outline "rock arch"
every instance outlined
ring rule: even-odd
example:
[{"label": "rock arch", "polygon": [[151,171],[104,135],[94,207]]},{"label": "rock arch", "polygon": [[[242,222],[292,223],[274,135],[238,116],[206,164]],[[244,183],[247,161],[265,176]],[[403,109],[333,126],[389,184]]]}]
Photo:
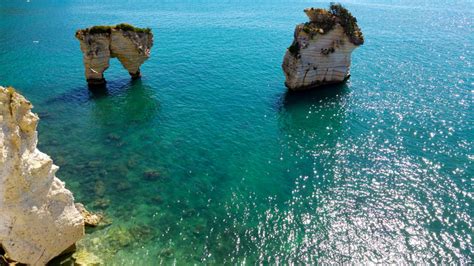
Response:
[{"label": "rock arch", "polygon": [[118,58],[124,68],[127,69],[132,79],[136,79],[141,78],[140,67],[150,56],[151,47],[153,46],[153,35],[150,28],[137,28],[128,24],[119,24],[115,26],[96,26],[89,28],[78,30],[75,36],[80,42],[80,47],[83,54],[83,59],[85,70],[85,76],[90,87],[104,86],[106,82],[104,74],[108,67],[110,58]]}]

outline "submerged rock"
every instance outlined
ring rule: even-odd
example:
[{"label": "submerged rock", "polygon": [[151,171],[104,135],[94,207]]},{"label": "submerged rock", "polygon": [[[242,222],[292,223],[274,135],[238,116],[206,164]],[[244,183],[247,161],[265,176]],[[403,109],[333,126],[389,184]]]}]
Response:
[{"label": "submerged rock", "polygon": [[103,181],[99,180],[95,182],[94,189],[95,194],[99,197],[103,197],[105,193],[106,188],[105,187],[105,183]]},{"label": "submerged rock", "polygon": [[121,63],[128,71],[132,79],[137,79],[141,77],[140,67],[150,56],[150,52],[153,45],[153,35],[150,29],[145,29],[137,28],[127,24],[119,24],[115,26],[96,26],[89,28],[78,30],[75,36],[80,42],[81,51],[83,52],[83,60],[85,68],[85,73],[87,81],[90,86],[103,86],[106,82],[103,73],[109,66],[109,59],[117,57]]},{"label": "submerged rock", "polygon": [[120,226],[115,226],[110,228],[107,235],[107,241],[108,241],[114,246],[118,249],[124,248],[125,247],[129,245],[135,241],[135,237],[125,226],[119,225]]},{"label": "submerged rock", "polygon": [[174,249],[172,248],[166,248],[162,249],[159,253],[159,256],[169,258],[173,257],[174,253]]},{"label": "submerged rock", "polygon": [[339,4],[331,4],[329,10],[309,8],[304,10],[311,21],[296,26],[293,43],[288,49],[284,57],[282,67],[286,77],[285,85],[292,90],[302,90],[328,84],[337,83],[345,81],[350,75],[351,54],[353,50],[364,43],[364,39],[361,31],[357,24],[357,20],[352,16],[350,12]]},{"label": "submerged rock", "polygon": [[163,199],[160,195],[156,195],[151,197],[151,202],[155,204],[161,204],[163,203]]},{"label": "submerged rock", "polygon": [[114,141],[118,141],[122,138],[117,134],[113,133],[110,133],[107,137],[107,139]]},{"label": "submerged rock", "polygon": [[72,256],[74,260],[74,265],[81,266],[95,266],[104,265],[104,261],[98,257],[93,253],[89,252],[85,249],[81,249],[73,254]]},{"label": "submerged rock", "polygon": [[161,169],[150,169],[143,172],[143,179],[149,181],[163,180],[167,178],[167,172]]},{"label": "submerged rock", "polygon": [[110,199],[104,198],[98,198],[98,199],[94,201],[94,205],[96,208],[105,209],[109,207],[110,203]]},{"label": "submerged rock", "polygon": [[132,185],[126,180],[121,180],[121,182],[120,180],[116,186],[117,191],[124,191],[128,190],[132,188]]},{"label": "submerged rock", "polygon": [[75,260],[75,265],[97,265],[95,264],[90,264],[95,262],[101,265],[107,265],[111,263],[111,259],[116,256],[120,252],[129,252],[130,250],[134,250],[138,247],[143,248],[144,245],[156,237],[156,232],[155,228],[146,224],[133,222],[133,224],[127,223],[114,224],[100,230],[95,230],[89,235],[77,243],[77,248],[76,253],[72,255]]},{"label": "submerged rock", "polygon": [[37,133],[36,129],[39,119],[37,115],[31,112],[32,104],[11,88],[0,87],[0,245],[4,250],[8,258],[18,262],[35,265],[43,265],[69,248],[84,235],[84,220],[74,205],[74,199],[72,193],[65,188],[65,184],[54,175],[59,168],[54,164],[51,158],[37,149]]},{"label": "submerged rock", "polygon": [[143,174],[143,178],[146,180],[153,181],[158,179],[161,178],[161,173],[159,171],[155,170],[146,170]]}]

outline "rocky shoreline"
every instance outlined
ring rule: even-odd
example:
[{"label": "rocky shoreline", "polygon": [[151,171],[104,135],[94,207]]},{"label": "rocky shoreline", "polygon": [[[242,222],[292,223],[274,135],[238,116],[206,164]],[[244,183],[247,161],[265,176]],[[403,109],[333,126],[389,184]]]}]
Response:
[{"label": "rocky shoreline", "polygon": [[65,187],[65,183],[58,179],[55,175],[59,167],[55,165],[50,157],[37,149],[38,137],[37,127],[39,120],[38,116],[30,111],[33,107],[30,102],[11,87],[7,88],[0,86],[0,152],[0,215],[0,265],[15,263],[34,265],[44,265],[54,258],[60,255],[75,252],[76,244],[84,235],[86,226],[93,227],[110,224],[102,215],[89,212],[81,203],[74,203],[73,194]]},{"label": "rocky shoreline", "polygon": [[50,157],[37,149],[37,133],[36,129],[39,119],[37,115],[31,112],[32,104],[12,88],[0,87],[0,151],[0,223],[0,244],[5,252],[5,256],[10,260],[33,265],[43,265],[75,244],[84,234],[84,219],[74,205],[74,199],[72,193],[65,188],[65,184],[54,175],[59,168],[55,165]]}]

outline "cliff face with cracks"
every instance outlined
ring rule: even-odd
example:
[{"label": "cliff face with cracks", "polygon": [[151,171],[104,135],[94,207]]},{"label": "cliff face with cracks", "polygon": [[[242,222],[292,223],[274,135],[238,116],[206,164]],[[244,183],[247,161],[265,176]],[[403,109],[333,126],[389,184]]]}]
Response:
[{"label": "cliff face with cracks", "polygon": [[74,199],[72,193],[66,189],[64,183],[54,176],[59,167],[54,165],[50,157],[37,149],[37,133],[36,129],[39,119],[37,115],[31,112],[32,104],[12,89],[0,88],[0,245],[10,260],[33,265],[43,265],[70,247],[84,235],[84,220],[74,205]]},{"label": "cliff face with cracks", "polygon": [[285,85],[292,90],[303,90],[327,84],[337,83],[345,81],[350,75],[350,68],[352,51],[364,42],[363,36],[357,24],[357,20],[345,8],[338,4],[331,4],[329,10],[309,8],[304,10],[311,22],[297,25],[294,34],[294,41],[285,54],[282,66],[286,78]]},{"label": "cliff face with cracks", "polygon": [[80,42],[80,47],[83,54],[83,60],[85,68],[85,73],[88,84],[94,86],[100,86],[105,84],[104,73],[109,66],[109,60],[114,57],[118,58],[122,65],[129,73],[134,80],[141,76],[140,71],[140,67],[150,56],[151,47],[153,46],[153,35],[150,29],[140,29],[127,24],[120,24],[115,26],[98,26],[76,31],[76,37]]}]

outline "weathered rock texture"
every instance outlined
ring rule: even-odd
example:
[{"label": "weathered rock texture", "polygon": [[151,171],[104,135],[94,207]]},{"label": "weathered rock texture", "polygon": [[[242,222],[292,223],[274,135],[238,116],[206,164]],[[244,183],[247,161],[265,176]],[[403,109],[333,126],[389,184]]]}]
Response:
[{"label": "weathered rock texture", "polygon": [[329,10],[309,8],[304,11],[310,19],[310,22],[302,24],[296,26],[293,43],[288,49],[284,57],[282,67],[286,77],[285,85],[292,90],[303,90],[327,84],[337,83],[345,81],[350,75],[351,52],[365,41],[354,17],[344,8],[337,4],[332,4]]},{"label": "weathered rock texture", "polygon": [[12,89],[0,87],[0,243],[9,259],[23,263],[35,265],[43,265],[70,247],[84,235],[84,225],[83,218],[74,205],[73,195],[55,175],[58,167],[54,165],[50,157],[37,149],[37,133],[36,129],[39,119],[37,115],[31,112],[32,104]]},{"label": "weathered rock texture", "polygon": [[85,68],[85,73],[88,84],[92,86],[100,86],[105,84],[104,72],[109,66],[109,59],[117,57],[126,70],[127,69],[133,80],[141,77],[140,66],[150,57],[150,53],[153,42],[153,35],[150,29],[140,29],[127,24],[121,24],[114,26],[98,26],[76,31],[76,37],[80,42],[80,46],[83,53],[83,60]]},{"label": "weathered rock texture", "polygon": [[82,216],[83,217],[85,226],[96,227],[101,223],[104,217],[100,214],[97,214],[89,212],[84,206],[83,204],[79,203],[75,203],[75,206]]}]

